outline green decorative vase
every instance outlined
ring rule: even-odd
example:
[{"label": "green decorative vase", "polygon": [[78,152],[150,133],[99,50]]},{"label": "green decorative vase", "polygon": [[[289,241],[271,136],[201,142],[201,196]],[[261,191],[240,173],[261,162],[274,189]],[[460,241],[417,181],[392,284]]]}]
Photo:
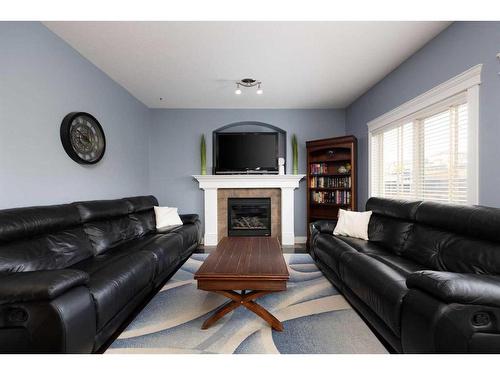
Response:
[{"label": "green decorative vase", "polygon": [[201,140],[200,146],[200,150],[201,170],[201,175],[205,175],[207,174],[206,167],[206,144],[204,135],[202,135]]},{"label": "green decorative vase", "polygon": [[292,152],[293,156],[292,163],[292,174],[297,175],[298,173],[298,147],[296,135],[294,134],[292,137]]}]

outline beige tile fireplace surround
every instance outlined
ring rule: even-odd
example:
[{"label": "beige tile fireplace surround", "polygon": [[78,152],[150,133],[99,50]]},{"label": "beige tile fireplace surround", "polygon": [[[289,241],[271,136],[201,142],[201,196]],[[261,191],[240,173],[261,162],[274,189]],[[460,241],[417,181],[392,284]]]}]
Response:
[{"label": "beige tile fireplace surround", "polygon": [[271,235],[277,237],[282,245],[290,246],[295,244],[294,219],[294,190],[299,187],[299,181],[303,179],[306,175],[195,175],[194,178],[199,182],[199,186],[204,192],[204,244],[208,246],[215,246],[221,238],[227,235],[227,197],[257,197],[264,198],[271,197]]},{"label": "beige tile fireplace surround", "polygon": [[240,189],[218,189],[217,197],[218,203],[217,201],[218,235],[218,240],[228,235],[227,221],[228,209],[228,198],[271,198],[271,237],[277,237],[281,243],[281,222],[280,218],[281,206],[281,194],[280,189],[276,188],[272,189],[258,188],[253,189],[245,188]]}]

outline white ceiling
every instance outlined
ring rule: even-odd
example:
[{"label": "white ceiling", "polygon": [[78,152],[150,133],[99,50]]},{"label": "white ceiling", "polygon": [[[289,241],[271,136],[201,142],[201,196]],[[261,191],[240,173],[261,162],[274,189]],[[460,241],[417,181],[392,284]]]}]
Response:
[{"label": "white ceiling", "polygon": [[[352,102],[450,24],[449,22],[333,22],[44,22],[45,25],[150,108],[344,108]],[[252,77],[263,81],[264,95],[258,96],[253,89],[244,89],[241,96],[234,95],[235,81],[245,77]]]}]

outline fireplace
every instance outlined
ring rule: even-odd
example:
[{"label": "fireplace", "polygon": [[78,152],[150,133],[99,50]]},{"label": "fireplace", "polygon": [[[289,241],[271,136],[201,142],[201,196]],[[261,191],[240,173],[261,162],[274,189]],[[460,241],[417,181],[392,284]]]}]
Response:
[{"label": "fireplace", "polygon": [[228,236],[271,236],[271,198],[228,198],[228,207],[227,211],[228,215]]}]

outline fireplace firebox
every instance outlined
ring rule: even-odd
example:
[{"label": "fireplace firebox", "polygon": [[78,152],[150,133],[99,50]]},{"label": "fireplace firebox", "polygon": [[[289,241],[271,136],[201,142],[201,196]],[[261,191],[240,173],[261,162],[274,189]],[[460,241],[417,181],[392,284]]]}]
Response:
[{"label": "fireplace firebox", "polygon": [[228,198],[228,236],[271,236],[271,198]]}]

